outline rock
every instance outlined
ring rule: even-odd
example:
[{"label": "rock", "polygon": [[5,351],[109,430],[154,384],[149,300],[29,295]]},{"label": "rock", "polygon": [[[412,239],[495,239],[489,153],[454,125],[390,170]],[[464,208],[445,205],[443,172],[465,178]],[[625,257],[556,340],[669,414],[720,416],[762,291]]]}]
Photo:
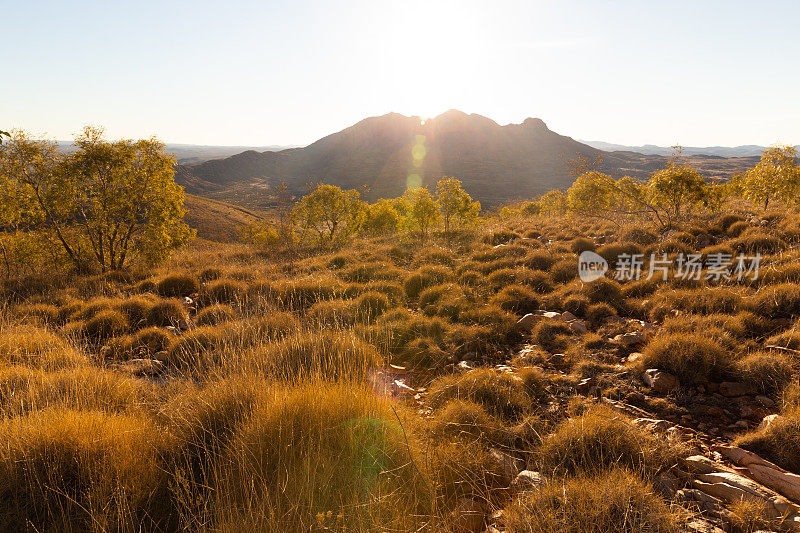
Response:
[{"label": "rock", "polygon": [[464,360],[466,361],[460,361],[456,367],[458,371],[465,372],[472,370],[473,370],[472,361],[468,361]]},{"label": "rock", "polygon": [[511,485],[512,492],[518,493],[531,490],[536,490],[544,481],[544,477],[538,472],[527,470],[523,470],[516,476]]},{"label": "rock", "polygon": [[639,332],[628,332],[630,333],[621,334],[614,337],[613,340],[626,347],[642,344],[647,341],[647,336],[646,336]]},{"label": "rock", "polygon": [[746,395],[750,392],[750,387],[745,384],[737,382],[722,382],[719,386],[719,393],[726,397],[734,397]]},{"label": "rock", "polygon": [[697,247],[698,246],[699,248],[703,248],[710,245],[711,241],[711,237],[708,234],[702,233],[696,236]]},{"label": "rock", "polygon": [[632,352],[632,353],[628,355],[627,360],[628,363],[632,363],[636,361],[642,357],[644,355],[640,352]]},{"label": "rock", "polygon": [[758,427],[759,430],[763,430],[776,423],[782,420],[781,416],[777,414],[772,414],[764,417]]},{"label": "rock", "polygon": [[399,379],[395,379],[392,384],[392,387],[397,394],[407,394],[411,395],[416,394],[416,390],[405,383],[404,380]]},{"label": "rock", "polygon": [[740,407],[740,409],[739,413],[742,418],[749,418],[753,416],[754,415],[754,411],[753,407],[747,404],[745,404]]},{"label": "rock", "polygon": [[484,529],[485,515],[484,509],[482,504],[470,498],[462,498],[457,503],[451,514],[452,531],[455,533],[482,533]]},{"label": "rock", "polygon": [[626,394],[625,401],[628,403],[641,403],[646,400],[646,396],[640,392],[634,391]]},{"label": "rock", "polygon": [[557,312],[551,311],[550,312],[546,312],[541,315],[545,318],[550,319],[557,319],[562,318],[562,314]]},{"label": "rock", "polygon": [[577,320],[577,317],[569,311],[566,311],[561,314],[561,319],[562,319],[567,322],[570,322],[574,320]]},{"label": "rock", "polygon": [[605,318],[605,324],[610,325],[622,325],[627,324],[627,321],[623,318],[616,315],[612,315]]},{"label": "rock", "polygon": [[746,429],[750,426],[746,420],[740,419],[734,423],[734,426],[739,429]]},{"label": "rock", "polygon": [[644,380],[647,385],[657,392],[663,393],[667,393],[677,389],[680,385],[678,378],[671,374],[655,369],[647,369],[644,374]]},{"label": "rock", "polygon": [[775,402],[767,396],[759,395],[754,398],[758,403],[764,407],[770,408],[775,406]]},{"label": "rock", "polygon": [[583,334],[588,332],[588,328],[582,320],[573,320],[569,325],[571,330],[579,334]]},{"label": "rock", "polygon": [[638,418],[633,420],[633,424],[648,430],[652,432],[660,432],[667,431],[672,425],[671,423],[665,420],[646,418]]},{"label": "rock", "polygon": [[192,306],[194,304],[194,300],[192,298],[188,297],[184,297],[183,300],[183,304],[188,307],[188,306]]},{"label": "rock", "polygon": [[523,461],[516,457],[514,457],[495,448],[489,448],[489,455],[501,468],[508,479],[512,479],[516,477],[522,469],[524,465]]},{"label": "rock", "polygon": [[517,322],[517,328],[523,331],[530,331],[533,327],[541,318],[541,316],[532,313],[528,313],[521,318]]},{"label": "rock", "polygon": [[583,379],[579,382],[576,388],[578,393],[584,395],[588,393],[591,387],[592,387],[596,384],[596,380],[592,377]]},{"label": "rock", "polygon": [[694,517],[687,521],[683,526],[684,531],[688,533],[724,533],[724,531],[712,523],[704,519],[698,517]]},{"label": "rock", "polygon": [[669,500],[676,494],[679,489],[683,488],[684,484],[679,477],[672,472],[668,470],[657,475],[653,481],[653,487],[658,494]]}]

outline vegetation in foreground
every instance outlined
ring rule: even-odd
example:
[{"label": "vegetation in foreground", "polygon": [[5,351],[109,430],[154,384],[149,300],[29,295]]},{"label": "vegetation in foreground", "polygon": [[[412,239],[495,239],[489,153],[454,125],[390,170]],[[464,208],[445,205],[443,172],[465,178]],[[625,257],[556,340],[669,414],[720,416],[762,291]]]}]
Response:
[{"label": "vegetation in foreground", "polygon": [[[403,198],[365,206],[353,193],[322,186],[269,224],[252,224],[245,233],[249,243],[221,244],[194,239],[157,265],[147,253],[154,241],[144,239],[131,266],[81,264],[63,277],[21,272],[4,279],[0,337],[0,529],[7,531],[484,531],[489,524],[506,531],[679,531],[698,509],[677,505],[680,484],[667,487],[664,474],[698,451],[698,444],[667,439],[609,405],[626,404],[691,427],[727,444],[733,441],[788,470],[800,472],[796,443],[800,408],[795,361],[800,345],[795,332],[800,306],[800,272],[796,267],[800,219],[781,196],[753,207],[723,195],[724,214],[717,213],[711,190],[676,167],[637,193],[642,213],[603,204],[609,211],[589,213],[580,208],[582,180],[566,195],[555,193],[478,220],[477,207],[455,181],[444,181],[438,195],[414,189]],[[758,278],[684,279],[677,276],[611,280],[621,254],[649,256],[729,253],[761,253]],[[737,531],[790,527],[747,499],[733,503],[724,523]],[[608,277],[586,284],[577,277],[578,254],[594,250],[612,264]],[[633,193],[628,184],[593,176],[615,203]],[[83,244],[85,236],[66,218],[72,236]],[[69,255],[58,241],[51,250]]]}]

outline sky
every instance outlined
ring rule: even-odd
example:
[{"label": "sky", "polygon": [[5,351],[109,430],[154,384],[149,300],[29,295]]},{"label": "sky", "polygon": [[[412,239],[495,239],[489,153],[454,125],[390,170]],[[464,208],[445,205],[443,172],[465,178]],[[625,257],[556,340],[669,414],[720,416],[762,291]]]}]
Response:
[{"label": "sky", "polygon": [[86,124],[104,126],[110,138],[156,136],[167,142],[224,145],[304,145],[366,118],[391,112],[431,117],[453,108],[490,117],[501,124],[522,122],[526,117],[541,117],[552,130],[574,138],[628,144],[706,146],[800,144],[800,31],[800,1],[605,1],[419,0],[317,1],[171,0],[107,1],[0,0],[0,129],[20,128],[55,139],[69,139]]}]

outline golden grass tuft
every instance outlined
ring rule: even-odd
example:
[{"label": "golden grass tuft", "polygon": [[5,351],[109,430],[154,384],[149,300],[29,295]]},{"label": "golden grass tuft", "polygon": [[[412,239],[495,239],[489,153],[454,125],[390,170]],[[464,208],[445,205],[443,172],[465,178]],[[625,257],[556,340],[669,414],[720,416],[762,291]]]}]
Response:
[{"label": "golden grass tuft", "polygon": [[79,366],[88,363],[87,358],[78,352],[76,348],[62,337],[50,331],[29,326],[13,326],[0,330],[0,362],[7,364],[17,364],[45,370],[54,370]]},{"label": "golden grass tuft", "polygon": [[517,533],[605,533],[609,532],[634,533],[645,531],[655,533],[669,533],[678,531],[678,516],[653,492],[652,488],[637,477],[621,469],[615,469],[603,474],[551,480],[538,490],[524,493],[520,499],[506,509],[508,530]]}]

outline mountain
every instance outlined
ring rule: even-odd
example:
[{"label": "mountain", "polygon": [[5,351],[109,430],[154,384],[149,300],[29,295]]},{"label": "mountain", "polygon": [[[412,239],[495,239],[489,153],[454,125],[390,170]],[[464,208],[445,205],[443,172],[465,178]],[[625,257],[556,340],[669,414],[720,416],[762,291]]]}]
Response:
[{"label": "mountain", "polygon": [[[626,152],[606,152],[551,131],[541,119],[529,118],[519,124],[500,125],[487,117],[450,110],[430,120],[394,113],[365,119],[350,127],[321,139],[306,147],[274,151],[249,150],[226,158],[177,167],[177,178],[189,191],[233,201],[224,194],[229,189],[236,189],[239,197],[249,183],[263,191],[264,184],[285,181],[292,191],[302,194],[309,183],[322,182],[363,190],[367,199],[401,196],[408,183],[433,184],[444,175],[461,178],[467,192],[488,206],[519,198],[529,198],[556,188],[567,188],[572,182],[568,162],[580,156],[591,159],[601,158],[598,169],[617,177],[624,175],[643,177],[668,163],[669,158]],[[722,165],[718,160],[699,157],[699,168],[705,173],[727,175],[750,161]]]},{"label": "mountain", "polygon": [[[179,164],[188,165],[201,163],[209,160],[228,157],[248,150],[265,151],[274,151],[290,148],[293,146],[271,145],[257,147],[251,146],[227,146],[184,144],[167,143],[166,150],[174,155]],[[58,148],[66,152],[72,152],[75,148],[72,141],[57,141]]]},{"label": "mountain", "polygon": [[[681,147],[681,153],[684,155],[705,155],[725,157],[748,157],[759,156],[768,147],[756,145],[740,145],[742,146],[730,147],[715,146],[711,147]],[[671,156],[675,151],[675,147],[665,147],[648,144],[639,146],[630,146],[604,142],[602,141],[579,141],[594,148],[606,151],[621,151],[634,152],[649,155],[654,155]],[[800,150],[800,145],[796,147]]]}]

